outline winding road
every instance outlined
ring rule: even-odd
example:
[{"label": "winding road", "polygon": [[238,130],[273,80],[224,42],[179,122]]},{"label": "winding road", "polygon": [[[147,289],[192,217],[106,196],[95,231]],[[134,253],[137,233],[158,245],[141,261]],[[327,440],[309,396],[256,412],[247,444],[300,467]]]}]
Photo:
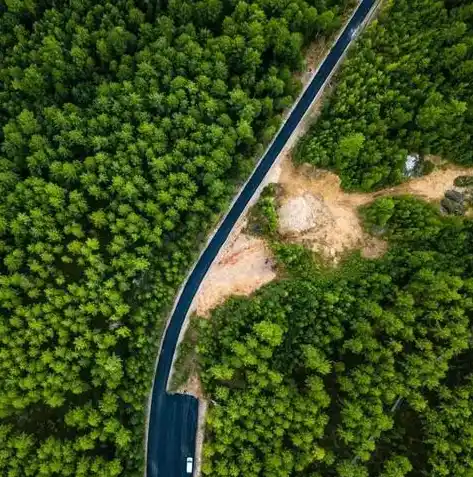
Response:
[{"label": "winding road", "polygon": [[146,477],[191,477],[186,471],[186,457],[194,457],[198,414],[198,400],[191,396],[167,394],[166,390],[180,331],[195,295],[205,275],[230,233],[236,222],[246,208],[267,173],[297,126],[313,102],[321,92],[336,68],[350,44],[376,4],[376,0],[362,0],[318,70],[314,74],[311,81],[296,102],[286,120],[237,197],[190,273],[178,297],[163,340],[159,357],[153,386],[148,424]]}]

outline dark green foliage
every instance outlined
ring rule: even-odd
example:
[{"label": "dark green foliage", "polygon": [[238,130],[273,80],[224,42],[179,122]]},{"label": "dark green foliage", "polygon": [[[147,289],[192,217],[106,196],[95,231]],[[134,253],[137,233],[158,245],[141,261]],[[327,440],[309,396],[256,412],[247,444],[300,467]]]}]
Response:
[{"label": "dark green foliage", "polygon": [[466,384],[452,390],[447,385],[440,388],[438,401],[435,409],[429,409],[424,418],[426,430],[426,442],[432,450],[428,457],[428,464],[432,471],[431,475],[440,476],[470,477],[472,472],[473,450],[471,443],[473,435],[473,373],[466,378]]},{"label": "dark green foliage", "polygon": [[454,185],[460,187],[472,187],[473,185],[473,176],[458,176],[454,181]]},{"label": "dark green foliage", "polygon": [[[362,212],[370,226],[379,228],[390,239],[391,247],[384,257],[373,261],[352,256],[344,267],[332,272],[295,273],[263,288],[250,299],[232,299],[214,312],[212,318],[204,323],[199,347],[205,387],[215,405],[211,408],[208,420],[209,440],[205,449],[204,474],[212,476],[259,477],[280,476],[395,477],[471,475],[472,391],[469,364],[473,358],[473,222],[455,217],[443,217],[433,206],[409,197],[381,198]],[[281,257],[298,257],[288,262],[314,261],[311,257],[284,250]]]},{"label": "dark green foliage", "polygon": [[348,189],[372,190],[401,182],[404,178],[404,165],[409,151],[421,154],[438,154],[447,159],[466,164],[473,164],[471,140],[473,133],[473,90],[470,85],[473,72],[473,5],[467,1],[450,2],[426,0],[395,0],[388,3],[380,17],[361,37],[358,45],[343,66],[338,78],[338,86],[325,105],[320,118],[299,145],[296,156],[298,161],[335,169],[340,174],[343,186]]},{"label": "dark green foliage", "polygon": [[313,252],[302,245],[282,242],[274,242],[271,247],[280,269],[279,272],[290,276],[307,277],[312,277],[320,270],[320,265]]},{"label": "dark green foliage", "polygon": [[334,32],[347,1],[276,1],[256,0],[249,3],[220,0],[147,2],[72,0],[68,2],[7,0],[0,8],[0,420],[0,474],[7,476],[142,476],[143,464],[143,428],[154,363],[165,316],[175,292],[206,234],[226,206],[236,186],[254,165],[254,158],[278,127],[283,109],[291,103],[299,88],[291,72],[302,64],[302,45],[314,35]]},{"label": "dark green foliage", "polygon": [[426,240],[431,237],[435,237],[444,226],[445,221],[441,219],[438,213],[437,207],[422,202],[410,196],[384,197],[367,206],[361,208],[361,213],[365,220],[366,226],[371,233],[380,234],[386,234],[392,239],[406,241],[416,241],[422,239]]},{"label": "dark green foliage", "polygon": [[424,160],[422,164],[422,175],[427,175],[434,171],[435,167],[435,165],[432,161],[426,160]]}]

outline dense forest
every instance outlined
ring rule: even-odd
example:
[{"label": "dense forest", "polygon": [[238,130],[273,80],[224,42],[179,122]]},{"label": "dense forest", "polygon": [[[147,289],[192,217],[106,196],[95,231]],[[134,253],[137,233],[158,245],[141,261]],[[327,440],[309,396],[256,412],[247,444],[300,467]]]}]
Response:
[{"label": "dense forest", "polygon": [[0,3],[0,474],[4,476],[142,476],[145,411],[159,340],[169,303],[206,234],[279,125],[282,114],[300,87],[291,74],[303,65],[302,47],[311,39],[336,31],[350,0],[170,0],[166,2],[72,0],[68,2],[6,0]]},{"label": "dense forest", "polygon": [[[198,320],[201,378],[211,401],[204,452],[203,474],[208,476],[257,477],[469,477],[473,476],[473,221],[464,214],[464,197],[471,199],[471,192],[451,191],[435,206],[409,196],[383,197],[360,210],[366,230],[389,241],[389,250],[379,259],[365,259],[357,252],[347,255],[337,268],[330,267],[303,246],[283,243],[277,233],[277,207],[274,190],[268,188],[250,214],[249,231],[267,237],[279,265],[279,279],[257,291],[251,298],[232,298],[214,311],[210,320]],[[296,149],[297,160],[338,171],[346,189],[372,190],[407,179],[405,168],[407,154],[435,155],[464,164],[472,164],[473,100],[471,81],[473,70],[473,4],[468,1],[397,0],[384,3],[382,13],[360,40],[336,79],[336,87],[326,102],[318,119]],[[455,186],[471,187],[471,177],[457,177]]]},{"label": "dense forest", "polygon": [[214,312],[210,320],[200,320],[201,333],[199,348],[203,383],[213,402],[208,419],[208,440],[204,450],[204,474],[209,476],[258,477],[356,477],[471,476],[473,469],[473,326],[473,221],[462,217],[444,216],[430,204],[407,196],[379,199],[362,211],[366,225],[371,231],[390,239],[390,250],[381,258],[372,261],[353,254],[338,269],[326,269],[300,245],[279,244],[274,248],[281,267],[280,279],[262,289],[251,298],[232,298]]},{"label": "dense forest", "polygon": [[301,143],[296,154],[298,161],[335,169],[340,174],[344,188],[367,191],[403,181],[406,154],[411,153],[440,155],[444,158],[464,164],[473,164],[472,136],[473,132],[473,90],[470,85],[473,74],[473,3],[468,0],[396,0],[384,2],[381,17],[361,37],[355,53],[347,59],[338,78],[335,92],[325,104],[321,116]]}]

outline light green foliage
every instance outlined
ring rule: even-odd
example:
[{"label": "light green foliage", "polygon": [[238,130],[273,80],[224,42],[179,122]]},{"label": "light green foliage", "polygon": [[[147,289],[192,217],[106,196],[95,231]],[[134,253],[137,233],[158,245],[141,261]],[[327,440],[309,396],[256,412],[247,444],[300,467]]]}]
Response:
[{"label": "light green foliage", "polygon": [[404,179],[404,165],[408,153],[433,154],[464,164],[473,164],[471,141],[473,130],[473,95],[471,85],[473,70],[473,7],[470,1],[395,0],[384,4],[380,15],[360,38],[354,50],[344,63],[337,80],[337,88],[325,104],[320,117],[298,147],[296,157],[299,162],[309,162],[317,166],[333,168],[340,174],[344,188],[368,191],[398,183]]},{"label": "light green foliage", "polygon": [[[331,34],[339,24],[346,0],[241,1],[213,0],[191,1],[73,0],[66,2],[9,0],[0,7],[0,415],[0,475],[5,476],[141,476],[143,472],[143,428],[154,363],[163,324],[173,296],[208,231],[225,208],[236,186],[253,167],[255,156],[278,126],[284,107],[292,103],[299,86],[291,73],[302,64],[302,46],[317,34]],[[259,330],[266,348],[277,342],[278,332],[271,324]],[[214,376],[231,377],[231,370],[219,367]]]},{"label": "light green foliage", "polygon": [[272,243],[271,247],[275,257],[280,273],[290,275],[302,277],[313,277],[321,267],[320,266],[320,261],[315,259],[315,255],[305,246],[298,244],[287,243],[282,241]]},{"label": "light green foliage", "polygon": [[431,475],[437,477],[449,476],[470,477],[472,473],[473,449],[471,444],[473,436],[473,375],[470,374],[465,384],[453,390],[445,386],[441,390],[441,395],[437,408],[429,410],[426,416],[426,420],[428,424],[428,432],[426,436],[426,441],[432,448],[432,453],[429,457],[429,464],[432,469]]},{"label": "light green foliage", "polygon": [[276,184],[270,184],[264,188],[257,202],[250,211],[248,222],[248,229],[250,233],[257,235],[262,235],[268,238],[274,238],[277,233],[278,224],[277,201],[277,188]]},{"label": "light green foliage", "polygon": [[191,375],[197,372],[197,365],[196,352],[198,335],[197,320],[195,317],[191,317],[183,339],[179,344],[173,368],[172,381],[171,379],[170,391],[175,392],[179,390],[179,388],[185,384]]},{"label": "light green foliage", "polygon": [[352,133],[340,139],[338,149],[338,155],[341,156],[341,161],[345,158],[352,159],[356,159],[363,145],[365,139],[363,133]]},{"label": "light green foliage", "polygon": [[[315,268],[310,254],[298,255],[297,262],[307,261],[307,267],[293,267],[289,275],[263,288],[252,298],[234,298],[216,310],[201,330],[200,350],[203,382],[215,405],[211,407],[208,420],[209,438],[206,444],[204,474],[214,476],[267,477],[271,476],[406,477],[416,473],[435,477],[471,474],[472,411],[470,365],[473,354],[473,252],[473,221],[456,217],[443,217],[430,205],[409,197],[380,198],[363,211],[367,222],[390,240],[390,248],[384,257],[374,260],[353,257],[338,269],[331,271]],[[291,251],[283,250],[283,258],[291,257]],[[215,372],[216,368],[225,370],[225,374]]]},{"label": "light green foliage", "polygon": [[406,457],[402,456],[394,456],[385,462],[383,471],[380,475],[380,477],[405,477],[413,468],[411,462]]}]

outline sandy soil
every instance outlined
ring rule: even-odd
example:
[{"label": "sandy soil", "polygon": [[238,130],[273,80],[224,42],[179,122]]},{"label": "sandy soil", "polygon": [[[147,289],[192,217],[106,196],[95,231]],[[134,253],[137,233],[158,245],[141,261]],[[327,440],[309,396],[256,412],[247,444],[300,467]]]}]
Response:
[{"label": "sandy soil", "polygon": [[[370,197],[359,194],[346,194],[341,190],[339,177],[327,171],[315,170],[307,166],[296,168],[288,156],[283,163],[280,180],[284,193],[279,211],[280,233],[289,240],[293,242],[303,243],[324,256],[336,261],[346,249],[363,248],[364,242],[368,242],[368,236],[364,233],[356,210],[358,206],[370,201]],[[312,213],[307,209],[302,215],[299,207],[293,207],[294,202],[302,197],[306,199],[304,203],[305,207],[313,209]],[[373,244],[370,240],[370,256],[377,256],[373,251]],[[379,243],[377,247],[381,254],[385,247]],[[313,222],[309,224],[305,217],[310,217]]]},{"label": "sandy soil", "polygon": [[208,316],[209,311],[224,301],[231,295],[247,295],[275,278],[274,263],[267,245],[262,239],[250,236],[241,231],[241,226],[235,239],[224,248],[223,252],[212,266],[203,283],[195,299],[195,312],[201,316]]},{"label": "sandy soil", "polygon": [[371,194],[347,193],[340,188],[340,178],[332,172],[315,169],[308,165],[296,168],[288,155],[280,164],[281,170],[279,182],[284,192],[279,210],[280,233],[290,241],[304,244],[336,263],[344,252],[349,249],[360,248],[366,257],[373,258],[383,253],[388,246],[381,240],[366,234],[363,230],[357,210],[359,206],[369,203],[378,197],[389,195],[412,194],[430,201],[439,201],[447,190],[453,188],[453,180],[461,174],[471,175],[473,170],[450,165],[436,170],[427,176],[413,179],[401,185]]},{"label": "sandy soil", "polygon": [[[223,302],[231,295],[248,295],[263,285],[273,280],[276,276],[273,257],[265,241],[260,238],[249,235],[243,232],[247,225],[247,218],[245,213],[236,223],[229,237],[203,281],[192,305],[192,310],[202,317],[208,317],[210,311]],[[269,184],[278,182],[282,171],[279,157],[262,182],[259,191]],[[256,196],[251,202],[254,203],[258,200]]]},{"label": "sandy soil", "polygon": [[200,477],[203,457],[203,448],[205,437],[205,430],[206,418],[208,406],[208,401],[204,399],[199,399],[198,422],[198,429],[196,439],[195,467],[195,476]]},{"label": "sandy soil", "polygon": [[198,374],[194,372],[191,374],[186,383],[177,390],[177,393],[182,394],[189,394],[194,396],[200,399],[203,398],[203,391],[201,382]]},{"label": "sandy soil", "polygon": [[412,194],[430,201],[437,201],[441,199],[447,189],[455,189],[453,183],[455,178],[460,175],[473,175],[473,168],[463,168],[453,165],[447,165],[440,169],[433,171],[429,176],[414,179],[402,185],[383,191],[383,195],[398,194],[407,193]]},{"label": "sandy soil", "polygon": [[279,214],[279,232],[283,235],[299,235],[312,229],[316,226],[320,226],[325,220],[329,216],[330,212],[327,208],[324,201],[309,193],[305,193],[294,197],[288,197],[280,207],[278,212]]}]

